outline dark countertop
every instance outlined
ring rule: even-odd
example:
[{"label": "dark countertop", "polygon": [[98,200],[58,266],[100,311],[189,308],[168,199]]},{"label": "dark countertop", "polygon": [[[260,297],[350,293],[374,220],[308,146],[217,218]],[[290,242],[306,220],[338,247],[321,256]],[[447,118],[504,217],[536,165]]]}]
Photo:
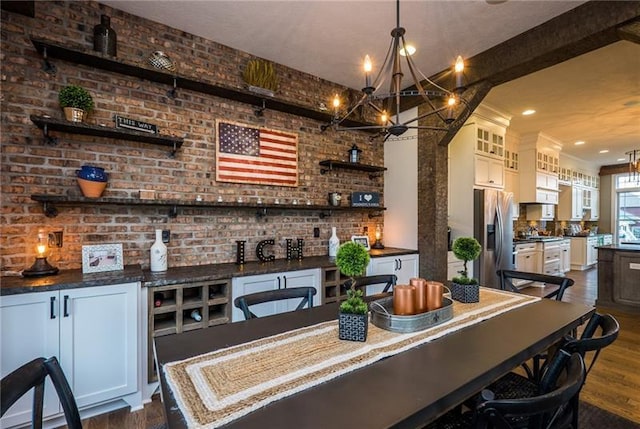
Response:
[{"label": "dark countertop", "polygon": [[571,237],[551,236],[539,236],[537,237],[533,237],[526,239],[522,239],[518,238],[513,240],[513,244],[515,245],[520,244],[524,244],[542,242],[553,242],[562,240]]},{"label": "dark countertop", "polygon": [[[156,287],[187,282],[208,281],[229,278],[272,273],[277,272],[322,268],[335,266],[335,261],[326,256],[305,257],[302,261],[280,259],[266,263],[251,261],[241,266],[231,263],[213,264],[170,268],[165,272],[154,273],[143,269],[138,265],[125,266],[125,270],[101,273],[83,274],[81,269],[60,271],[57,275],[27,278],[6,276],[0,278],[0,296],[25,293],[117,284],[140,281],[144,287]],[[417,250],[393,248],[384,249],[371,249],[370,254],[372,258],[412,254],[418,254]]]},{"label": "dark countertop", "polygon": [[633,252],[639,252],[640,254],[640,245],[629,245],[621,244],[619,245],[610,245],[598,246],[597,249],[608,250],[620,251]]}]

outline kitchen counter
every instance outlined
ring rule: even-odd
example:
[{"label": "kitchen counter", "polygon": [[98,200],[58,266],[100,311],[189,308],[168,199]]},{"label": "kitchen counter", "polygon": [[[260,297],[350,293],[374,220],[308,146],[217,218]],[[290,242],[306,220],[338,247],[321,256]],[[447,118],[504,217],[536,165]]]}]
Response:
[{"label": "kitchen counter", "polygon": [[532,237],[524,239],[520,238],[514,238],[513,240],[513,244],[531,243],[540,242],[547,242],[558,241],[571,237],[553,236],[538,236],[536,237]]},{"label": "kitchen counter", "polygon": [[[170,268],[164,272],[151,272],[143,269],[138,265],[126,266],[124,270],[100,273],[83,274],[81,269],[60,271],[57,275],[27,278],[19,277],[0,277],[0,296],[25,293],[117,284],[141,281],[143,287],[155,287],[188,282],[209,281],[229,278],[289,271],[331,267],[335,267],[335,261],[326,256],[311,256],[305,257],[302,261],[281,259],[265,263],[257,261],[251,261],[241,266],[234,263],[213,264]],[[417,254],[418,250],[413,250],[388,247],[384,249],[371,249],[370,254],[372,258],[412,254]]]}]

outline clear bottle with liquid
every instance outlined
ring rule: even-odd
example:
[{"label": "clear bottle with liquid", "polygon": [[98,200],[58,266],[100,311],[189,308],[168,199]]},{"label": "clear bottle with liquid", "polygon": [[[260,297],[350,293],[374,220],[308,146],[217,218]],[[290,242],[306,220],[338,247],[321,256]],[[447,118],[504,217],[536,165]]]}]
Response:
[{"label": "clear bottle with liquid", "polygon": [[329,256],[330,258],[334,258],[336,257],[338,248],[340,244],[340,240],[337,236],[336,229],[336,227],[332,227],[332,234],[329,240]]}]

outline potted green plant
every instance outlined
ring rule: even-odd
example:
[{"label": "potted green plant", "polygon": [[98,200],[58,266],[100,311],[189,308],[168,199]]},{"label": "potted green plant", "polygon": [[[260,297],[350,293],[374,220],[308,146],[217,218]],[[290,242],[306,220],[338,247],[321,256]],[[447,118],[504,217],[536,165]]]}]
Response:
[{"label": "potted green plant", "polygon": [[468,273],[467,262],[472,261],[478,258],[482,250],[479,242],[474,237],[459,237],[453,243],[452,250],[456,258],[463,261],[463,270],[459,271],[460,275],[452,279],[452,285],[451,292],[452,298],[458,301],[466,303],[479,302],[479,285],[477,279],[468,277]]},{"label": "potted green plant", "polygon": [[76,85],[67,85],[60,90],[59,95],[59,102],[65,113],[66,119],[73,122],[82,122],[83,120],[94,107],[94,102],[89,92],[85,89]]},{"label": "potted green plant", "polygon": [[263,95],[274,96],[275,91],[278,89],[278,79],[274,65],[270,62],[260,59],[255,59],[248,62],[243,74],[243,79],[249,86],[249,90]]},{"label": "potted green plant", "polygon": [[339,338],[344,340],[357,341],[366,341],[368,329],[368,307],[366,303],[363,299],[363,291],[355,289],[356,282],[355,277],[364,275],[367,266],[368,266],[370,259],[369,253],[363,245],[353,242],[346,242],[339,247],[336,256],[336,265],[342,274],[350,277],[350,287],[347,291],[347,299],[341,303],[339,314]]}]

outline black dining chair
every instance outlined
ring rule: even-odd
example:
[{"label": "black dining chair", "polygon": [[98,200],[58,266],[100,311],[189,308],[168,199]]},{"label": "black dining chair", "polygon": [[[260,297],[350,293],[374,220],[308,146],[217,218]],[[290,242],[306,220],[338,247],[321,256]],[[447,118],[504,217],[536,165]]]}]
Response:
[{"label": "black dining chair", "polygon": [[425,429],[458,429],[467,428],[486,429],[490,428],[497,429],[525,428],[530,429],[571,428],[572,423],[577,417],[577,409],[570,405],[577,399],[584,382],[585,374],[585,368],[582,356],[578,353],[570,354],[561,349],[555,356],[538,388],[531,395],[506,398],[500,398],[490,387],[482,391],[470,411],[462,413],[457,410],[450,411],[434,422],[427,425]]},{"label": "black dining chair", "polygon": [[279,301],[293,299],[302,299],[295,310],[300,310],[306,307],[309,308],[313,307],[313,298],[317,292],[315,288],[311,287],[292,287],[254,293],[238,297],[234,300],[234,305],[242,311],[246,320],[258,318],[254,313],[250,311],[249,307],[255,305],[268,302]]},{"label": "black dining chair", "polygon": [[82,424],[76,402],[67,380],[55,356],[47,359],[41,357],[28,362],[2,378],[0,390],[2,392],[0,396],[0,416],[4,415],[15,402],[33,388],[32,429],[42,429],[43,407],[45,380],[49,376],[56,390],[59,399],[62,405],[68,429],[82,429]]},{"label": "black dining chair", "polygon": [[[602,350],[614,342],[619,334],[619,325],[613,315],[594,313],[585,327],[580,338],[574,338],[566,335],[558,345],[558,353],[563,352],[572,354],[576,353],[590,361],[589,366],[585,373],[585,378],[593,367]],[[539,373],[526,377],[514,372],[508,373],[488,387],[493,391],[498,399],[516,398],[534,395],[539,389],[539,384],[535,381],[548,372],[548,366],[545,361],[539,368]],[[574,416],[576,420],[579,403],[576,397],[571,406],[575,409]]]},{"label": "black dining chair", "polygon": [[524,280],[534,282],[543,283],[547,285],[558,285],[558,288],[545,295],[544,298],[554,299],[561,301],[567,288],[574,284],[574,280],[568,277],[556,276],[544,274],[511,270],[498,270],[497,274],[500,280],[500,288],[503,290],[515,292],[521,292],[514,284],[513,280]]},{"label": "black dining chair", "polygon": [[[364,299],[367,301],[390,295],[394,286],[396,285],[397,280],[397,276],[393,274],[386,274],[382,275],[377,275],[357,277],[353,279],[355,282],[355,288],[363,291],[365,296]],[[380,285],[383,284],[384,286],[382,291],[374,294],[367,294],[367,286]],[[347,289],[351,288],[352,282],[352,279],[348,279],[344,284],[344,288]]]}]

